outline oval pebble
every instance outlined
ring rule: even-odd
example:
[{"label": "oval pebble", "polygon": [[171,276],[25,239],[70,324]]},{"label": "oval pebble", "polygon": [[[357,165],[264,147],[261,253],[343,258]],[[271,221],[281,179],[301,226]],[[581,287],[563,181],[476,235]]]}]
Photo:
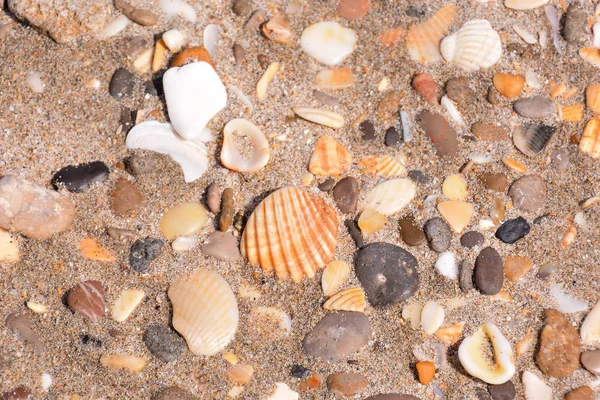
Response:
[{"label": "oval pebble", "polygon": [[113,74],[109,86],[109,92],[111,96],[119,100],[123,98],[131,96],[135,83],[135,74],[125,68],[119,67]]},{"label": "oval pebble", "polygon": [[332,192],[333,198],[336,204],[342,213],[353,213],[357,210],[358,196],[358,181],[352,177],[347,177],[342,179],[333,187]]},{"label": "oval pebble", "polygon": [[391,127],[387,129],[385,136],[384,142],[386,146],[391,147],[397,146],[402,143],[400,135],[395,127]]},{"label": "oval pebble", "polygon": [[468,231],[462,235],[460,241],[462,246],[469,248],[471,248],[482,245],[484,242],[484,236],[480,232],[474,231]]},{"label": "oval pebble", "polygon": [[375,133],[375,128],[372,122],[368,120],[367,120],[360,123],[359,128],[362,134],[362,140],[367,141],[371,141],[375,140],[376,136]]},{"label": "oval pebble", "polygon": [[162,240],[149,237],[136,240],[130,248],[129,263],[132,269],[137,272],[144,272],[148,270],[151,262],[159,256],[165,243]]},{"label": "oval pebble", "polygon": [[431,249],[439,253],[447,250],[450,246],[451,240],[453,235],[451,229],[443,219],[439,217],[434,217],[427,221],[424,226],[424,232]]},{"label": "oval pebble", "polygon": [[26,314],[13,313],[8,315],[5,321],[6,327],[11,331],[19,335],[20,339],[33,348],[37,352],[44,352],[45,346],[42,338],[33,328],[33,326]]},{"label": "oval pebble", "polygon": [[565,396],[565,400],[594,400],[594,391],[588,386],[581,386],[572,390]]},{"label": "oval pebble", "polygon": [[168,327],[160,325],[152,325],[145,330],[143,337],[144,343],[150,352],[159,359],[164,362],[167,363],[175,361],[179,358],[185,349],[186,345],[181,337],[174,332]]},{"label": "oval pebble", "polygon": [[483,172],[478,175],[480,182],[487,188],[494,191],[503,193],[506,189],[508,184],[507,176],[502,173],[497,173]]},{"label": "oval pebble", "polygon": [[562,36],[567,42],[580,47],[585,45],[588,36],[587,13],[580,5],[572,4],[568,8],[565,17],[562,32]]},{"label": "oval pebble", "polygon": [[449,98],[454,101],[461,107],[466,107],[470,106],[475,102],[476,96],[474,92],[469,88],[470,79],[466,77],[459,77],[455,78],[452,78],[448,80],[445,87],[446,93]]},{"label": "oval pebble", "polygon": [[[538,344],[539,347],[536,356],[537,365],[544,374],[557,378],[564,378],[570,375],[579,368],[579,362],[581,347],[578,331],[573,326],[568,318],[555,309],[546,309],[544,312],[544,320],[545,324],[541,332]],[[596,357],[596,361],[600,368],[600,357]],[[581,360],[585,367],[583,354]]]},{"label": "oval pebble", "polygon": [[362,392],[369,386],[369,382],[365,376],[357,373],[349,372],[338,372],[327,376],[327,388],[335,394],[348,397],[353,396]]},{"label": "oval pebble", "polygon": [[240,257],[240,253],[237,240],[231,232],[223,232],[217,231],[210,235],[208,239],[201,248],[201,251],[205,254],[215,258],[219,260],[231,262],[235,261]]},{"label": "oval pebble", "polygon": [[413,216],[408,214],[399,220],[400,232],[401,238],[407,245],[412,246],[418,246],[425,242],[426,239],[423,231],[417,224]]},{"label": "oval pebble", "polygon": [[51,181],[52,184],[58,191],[62,186],[70,192],[81,192],[87,189],[93,184],[105,181],[109,175],[109,169],[107,165],[100,161],[91,162],[77,165],[70,165],[61,169],[55,173]]},{"label": "oval pebble", "polygon": [[96,324],[105,313],[105,291],[100,282],[93,280],[88,280],[81,283],[69,291],[67,298],[67,302],[68,306],[74,313],[78,313],[87,317]]},{"label": "oval pebble", "polygon": [[473,269],[470,262],[467,260],[463,260],[459,267],[459,286],[463,292],[467,293],[474,288],[473,281]]},{"label": "oval pebble", "polygon": [[589,350],[591,351],[586,351],[581,354],[581,362],[584,367],[589,371],[596,375],[600,375],[600,350]]},{"label": "oval pebble", "polygon": [[528,175],[519,178],[513,182],[509,190],[509,195],[511,198],[515,207],[520,210],[531,213],[539,211],[544,205],[546,198],[546,185],[542,177],[538,175]]},{"label": "oval pebble", "polygon": [[516,113],[526,118],[535,119],[541,119],[554,117],[556,113],[553,102],[549,99],[539,96],[535,96],[530,98],[523,98],[516,101],[513,107]]},{"label": "oval pebble", "polygon": [[541,265],[537,274],[537,277],[541,279],[545,279],[556,272],[558,268],[557,264],[553,263],[545,263]]},{"label": "oval pebble", "polygon": [[517,218],[508,220],[501,225],[496,231],[495,236],[503,242],[509,244],[513,244],[527,235],[530,231],[530,226],[526,220],[522,216]]},{"label": "oval pebble", "polygon": [[422,111],[415,117],[420,126],[425,132],[425,134],[432,143],[439,157],[448,157],[452,158],[456,156],[458,152],[458,141],[456,131],[452,128],[444,117],[438,114],[427,111]]},{"label": "oval pebble", "polygon": [[483,294],[492,295],[499,293],[502,288],[504,278],[503,263],[502,259],[496,250],[490,247],[486,247],[478,255],[475,262],[474,277],[475,285]]},{"label": "oval pebble", "polygon": [[207,212],[204,206],[199,203],[182,203],[168,209],[164,214],[160,222],[160,229],[163,234],[168,240],[172,240],[180,236],[191,236],[197,234],[206,225],[207,217]]},{"label": "oval pebble", "polygon": [[190,393],[178,387],[174,386],[170,386],[162,389],[151,399],[154,400],[198,400],[198,398],[194,396]]}]

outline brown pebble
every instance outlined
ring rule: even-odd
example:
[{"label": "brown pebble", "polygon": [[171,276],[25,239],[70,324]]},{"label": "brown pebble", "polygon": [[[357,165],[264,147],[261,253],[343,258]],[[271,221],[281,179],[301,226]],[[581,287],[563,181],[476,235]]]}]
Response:
[{"label": "brown pebble", "polygon": [[217,183],[213,183],[207,190],[207,203],[208,207],[213,214],[217,214],[221,207],[221,191],[220,187]]},{"label": "brown pebble", "polygon": [[327,387],[335,394],[343,396],[353,396],[362,392],[370,385],[366,377],[360,374],[349,372],[338,372],[327,376]]},{"label": "brown pebble", "polygon": [[34,330],[31,322],[26,314],[11,313],[7,316],[5,323],[9,330],[18,334],[21,340],[32,347],[36,352],[41,353],[46,349],[41,336]]},{"label": "brown pebble", "polygon": [[128,18],[132,21],[140,25],[145,26],[152,26],[157,24],[158,20],[158,16],[150,11],[134,7],[125,1],[123,0],[114,0],[114,6]]},{"label": "brown pebble", "polygon": [[582,386],[577,388],[576,388],[571,391],[566,395],[565,400],[593,400],[594,398],[594,391],[588,386]]},{"label": "brown pebble", "polygon": [[484,186],[491,190],[502,193],[506,190],[508,183],[507,176],[502,173],[497,173],[483,172],[478,175],[479,179]]},{"label": "brown pebble", "polygon": [[516,208],[525,212],[538,212],[544,205],[546,198],[546,185],[542,177],[538,175],[528,175],[519,178],[513,182],[509,190],[509,194]]},{"label": "brown pebble", "polygon": [[368,13],[371,1],[369,0],[340,0],[336,12],[340,17],[350,20],[358,19],[364,17]]},{"label": "brown pebble", "polygon": [[195,47],[189,47],[182,51],[177,54],[173,59],[171,63],[171,67],[180,67],[187,64],[194,62],[203,61],[209,63],[214,69],[215,66],[212,60],[208,51],[202,46],[197,46]]},{"label": "brown pebble", "polygon": [[581,347],[578,332],[564,315],[554,309],[546,309],[544,313],[545,319],[545,324],[540,334],[539,349],[536,358],[537,365],[543,373],[556,378],[563,378],[572,374],[575,370],[579,368],[579,360],[581,351]]},{"label": "brown pebble", "polygon": [[435,366],[432,362],[426,361],[421,361],[416,363],[416,367],[418,375],[419,380],[421,384],[426,385],[430,383],[433,378],[435,374]]},{"label": "brown pebble", "polygon": [[96,323],[104,315],[105,309],[105,304],[104,300],[105,296],[105,292],[100,282],[93,280],[89,280],[79,284],[69,292],[67,299],[67,304],[72,311],[86,316]]},{"label": "brown pebble", "polygon": [[219,223],[219,229],[226,232],[231,225],[233,220],[234,209],[233,190],[234,189],[228,188],[223,191],[221,199],[221,213]]},{"label": "brown pebble", "polygon": [[244,30],[249,32],[256,31],[257,31],[261,24],[263,24],[267,19],[267,14],[266,10],[256,10],[251,16],[245,24],[244,26]]},{"label": "brown pebble", "polygon": [[116,239],[135,239],[137,235],[135,231],[131,230],[111,227],[107,228],[107,233],[111,238]]},{"label": "brown pebble", "polygon": [[111,207],[115,215],[120,216],[128,215],[136,212],[140,210],[145,200],[143,195],[133,183],[123,178],[119,178],[111,194]]},{"label": "brown pebble", "polygon": [[362,140],[367,141],[371,141],[375,140],[375,128],[372,122],[368,120],[367,120],[360,123],[359,128],[362,134]]},{"label": "brown pebble", "polygon": [[251,0],[235,0],[232,6],[232,10],[236,15],[240,16],[244,16],[249,15],[252,11],[252,5],[253,1]]},{"label": "brown pebble", "polygon": [[324,192],[329,192],[333,188],[335,184],[335,180],[332,178],[328,178],[328,179],[318,185],[319,190],[323,191]]},{"label": "brown pebble", "polygon": [[398,115],[398,111],[402,95],[400,92],[395,91],[391,91],[381,100],[377,108],[377,114],[380,119],[385,120],[397,119]]},{"label": "brown pebble", "polygon": [[407,245],[412,246],[418,246],[424,243],[426,238],[424,233],[422,229],[417,225],[416,221],[412,215],[407,215],[399,220],[400,232],[401,238]]},{"label": "brown pebble", "polygon": [[505,276],[509,281],[515,282],[522,278],[526,274],[531,270],[533,264],[528,258],[524,256],[508,255],[504,263],[504,270]]},{"label": "brown pebble", "polygon": [[488,102],[492,105],[496,105],[500,104],[502,100],[502,96],[494,86],[490,86],[488,90],[487,99]]},{"label": "brown pebble", "polygon": [[433,79],[432,75],[422,72],[420,72],[413,77],[412,84],[413,88],[431,105],[439,105],[440,90],[437,84]]},{"label": "brown pebble", "polygon": [[360,230],[357,227],[355,222],[351,220],[345,220],[344,223],[350,235],[354,241],[356,245],[356,247],[360,249],[364,246],[364,241],[361,234]]},{"label": "brown pebble", "polygon": [[466,77],[456,77],[458,78],[453,78],[447,81],[445,88],[447,96],[452,100],[456,102],[460,107],[466,108],[473,105],[476,99],[475,93],[469,87],[470,80]]},{"label": "brown pebble", "polygon": [[347,177],[342,179],[333,187],[332,192],[333,198],[341,212],[345,214],[349,213],[353,213],[356,211],[358,200],[358,181],[352,177]]},{"label": "brown pebble", "polygon": [[232,49],[236,65],[237,67],[241,66],[244,61],[246,54],[246,52],[242,45],[238,44],[240,43],[235,43]]},{"label": "brown pebble", "polygon": [[471,131],[474,136],[478,139],[484,141],[496,142],[506,140],[508,136],[507,132],[501,127],[497,125],[478,122],[479,123],[474,123],[471,127]]},{"label": "brown pebble", "polygon": [[421,128],[434,146],[439,157],[455,157],[458,152],[458,141],[456,131],[452,128],[444,117],[438,114],[427,111],[421,111],[416,117],[418,123]]},{"label": "brown pebble", "polygon": [[257,59],[261,68],[266,69],[269,65],[268,59],[266,55],[262,54],[258,54]]},{"label": "brown pebble", "polygon": [[294,44],[294,36],[291,30],[289,20],[286,14],[282,12],[277,12],[269,21],[262,26],[262,31],[265,36],[271,40],[275,42],[290,45]]}]

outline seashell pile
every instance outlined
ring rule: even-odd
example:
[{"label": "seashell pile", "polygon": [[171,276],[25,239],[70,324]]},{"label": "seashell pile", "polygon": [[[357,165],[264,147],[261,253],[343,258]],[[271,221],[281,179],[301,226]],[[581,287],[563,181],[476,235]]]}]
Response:
[{"label": "seashell pile", "polygon": [[502,54],[502,45],[499,34],[492,27],[489,21],[485,20],[472,20],[467,22],[455,33],[443,39],[440,45],[440,50],[443,57],[446,61],[451,62],[468,72],[473,72],[482,68],[489,68],[498,62]]}]

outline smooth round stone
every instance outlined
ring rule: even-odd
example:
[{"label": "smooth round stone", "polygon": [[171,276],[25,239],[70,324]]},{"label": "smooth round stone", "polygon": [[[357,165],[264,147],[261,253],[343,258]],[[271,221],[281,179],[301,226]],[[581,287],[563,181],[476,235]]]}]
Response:
[{"label": "smooth round stone", "polygon": [[413,255],[401,248],[387,243],[371,243],[359,250],[356,260],[355,269],[356,274],[364,289],[370,304],[374,306],[382,306],[401,302],[409,298],[419,289],[419,275],[417,269],[417,261]]},{"label": "smooth round stone", "polygon": [[332,192],[333,198],[341,212],[346,214],[355,212],[357,207],[358,199],[358,183],[356,179],[352,177],[347,177],[342,179],[333,187]]},{"label": "smooth round stone", "polygon": [[25,314],[11,313],[6,317],[5,324],[8,329],[13,332],[18,334],[19,338],[27,344],[32,347],[34,351],[40,353],[44,352],[45,348],[44,342],[42,338],[34,329],[29,317]]},{"label": "smooth round stone", "polygon": [[372,122],[368,120],[367,120],[360,123],[359,128],[362,134],[362,140],[367,141],[371,141],[375,140],[376,136],[375,135],[375,128]]},{"label": "smooth round stone", "polygon": [[594,391],[588,386],[583,386],[576,388],[571,391],[566,395],[565,400],[594,400]]},{"label": "smooth round stone", "polygon": [[207,212],[204,206],[199,203],[183,203],[175,206],[167,210],[162,217],[160,224],[160,229],[163,234],[168,240],[172,240],[180,236],[193,236],[202,230],[206,224],[207,218]]},{"label": "smooth round stone", "polygon": [[2,393],[1,398],[3,400],[28,400],[33,399],[33,395],[32,391],[28,388],[24,386],[19,386],[15,388]]},{"label": "smooth round stone", "polygon": [[464,234],[461,237],[460,241],[462,246],[467,248],[471,248],[482,245],[484,242],[484,236],[480,232],[474,231],[469,231]]},{"label": "smooth round stone", "polygon": [[558,267],[557,264],[553,263],[545,263],[541,265],[537,274],[537,277],[541,279],[545,279],[557,271]]},{"label": "smooth round stone", "polygon": [[459,286],[463,292],[467,293],[474,288],[473,281],[473,269],[470,262],[467,260],[463,260],[459,266]]},{"label": "smooth round stone", "polygon": [[476,287],[484,294],[489,295],[494,295],[500,292],[502,288],[504,277],[503,272],[503,263],[502,259],[496,250],[490,247],[486,247],[480,252],[475,261],[474,278]]},{"label": "smooth round stone", "polygon": [[503,242],[509,244],[513,244],[525,236],[530,232],[530,226],[527,222],[523,217],[519,217],[515,219],[508,220],[501,225],[496,231],[495,236]]},{"label": "smooth round stone", "polygon": [[178,387],[172,386],[170,387],[164,388],[156,394],[153,398],[153,400],[197,400],[197,398],[188,392]]},{"label": "smooth round stone", "polygon": [[305,337],[303,341],[303,346],[304,350],[307,355],[317,357],[327,362],[337,362],[351,355],[366,345],[371,334],[371,327],[368,319],[364,313],[340,311],[342,312],[327,314],[321,320]]},{"label": "smooth round stone", "polygon": [[332,178],[328,178],[323,182],[318,185],[319,190],[324,191],[322,192],[327,192],[331,191],[335,184],[335,180]]},{"label": "smooth round stone", "polygon": [[301,35],[300,42],[301,48],[309,55],[323,63],[332,66],[342,63],[354,50],[357,42],[357,35],[353,30],[346,28],[334,21],[325,21],[316,23],[306,28]]},{"label": "smooth round stone", "polygon": [[586,43],[588,35],[587,14],[583,8],[576,4],[571,4],[568,9],[566,14],[562,31],[562,35],[565,40],[570,43],[577,46],[584,46]]},{"label": "smooth round stone", "polygon": [[416,115],[416,120],[431,142],[436,150],[438,156],[452,158],[456,156],[458,152],[458,141],[456,131],[451,127],[446,119],[441,115],[427,111],[423,111]]},{"label": "smooth round stone", "polygon": [[62,187],[66,188],[70,192],[81,192],[85,190],[95,183],[99,183],[105,181],[109,175],[109,167],[101,161],[92,162],[76,165],[70,165],[61,169],[55,173],[51,181],[52,185],[58,190]]},{"label": "smooth round stone", "polygon": [[163,362],[167,363],[175,361],[179,358],[185,349],[186,345],[181,337],[167,327],[160,325],[154,325],[147,328],[143,336],[143,340],[146,346],[151,353]]},{"label": "smooth round stone", "polygon": [[340,372],[329,375],[327,378],[327,388],[335,394],[343,396],[353,396],[362,392],[369,386],[369,382],[367,378],[360,374],[349,372]]},{"label": "smooth round stone", "polygon": [[510,380],[500,385],[491,385],[487,388],[492,399],[493,400],[512,400],[516,397],[516,392],[514,384]]},{"label": "smooth round stone", "polygon": [[201,251],[205,254],[213,257],[219,260],[230,262],[237,260],[240,256],[240,253],[237,240],[232,233],[217,231],[210,236],[205,244],[201,247]]},{"label": "smooth round stone", "polygon": [[132,269],[138,272],[146,272],[152,261],[159,256],[164,245],[162,240],[149,237],[136,240],[133,244],[130,249],[129,263]]},{"label": "smooth round stone", "polygon": [[113,74],[109,86],[109,92],[111,96],[119,100],[125,97],[128,97],[132,94],[135,83],[135,74],[125,68],[119,67]]},{"label": "smooth round stone", "polygon": [[544,205],[546,198],[546,185],[542,177],[538,175],[526,175],[514,181],[509,190],[509,194],[516,208],[525,212],[535,212],[541,209]]},{"label": "smooth round stone", "polygon": [[471,133],[478,139],[484,141],[494,142],[503,141],[508,139],[508,135],[506,131],[500,126],[493,124],[483,123],[479,122],[475,123],[471,126]]},{"label": "smooth round stone", "polygon": [[456,102],[459,106],[463,107],[467,107],[471,105],[475,102],[476,97],[474,92],[469,88],[470,79],[466,77],[458,77],[456,78],[452,78],[447,81],[445,88],[447,96],[452,100]]},{"label": "smooth round stone", "polygon": [[600,350],[593,350],[591,351],[586,351],[581,354],[581,362],[584,367],[589,371],[597,375],[600,375]]},{"label": "smooth round stone", "polygon": [[400,232],[402,239],[407,245],[412,246],[418,246],[425,242],[425,236],[423,231],[417,224],[413,216],[408,214],[399,220]]},{"label": "smooth round stone", "polygon": [[516,113],[526,118],[535,119],[541,119],[553,117],[556,114],[553,102],[549,99],[539,96],[535,96],[530,98],[522,98],[517,100],[514,104],[513,108]]},{"label": "smooth round stone", "polygon": [[506,189],[508,184],[507,176],[502,173],[496,173],[484,172],[477,175],[482,184],[487,188],[494,191],[503,193]]},{"label": "smooth round stone", "polygon": [[443,219],[439,217],[434,217],[426,222],[423,229],[431,249],[439,253],[445,251],[450,247],[451,241],[453,235],[451,229]]},{"label": "smooth round stone", "polygon": [[401,142],[401,138],[396,128],[395,127],[391,127],[387,129],[385,136],[384,142],[386,146],[391,147],[397,146],[402,143]]},{"label": "smooth round stone", "polygon": [[145,199],[143,195],[135,185],[126,179],[120,178],[117,182],[111,194],[111,207],[115,215],[121,216],[128,215],[132,213],[135,213],[140,210]]},{"label": "smooth round stone", "polygon": [[419,398],[411,395],[403,394],[381,394],[373,396],[372,396],[365,399],[366,400],[420,400]]}]

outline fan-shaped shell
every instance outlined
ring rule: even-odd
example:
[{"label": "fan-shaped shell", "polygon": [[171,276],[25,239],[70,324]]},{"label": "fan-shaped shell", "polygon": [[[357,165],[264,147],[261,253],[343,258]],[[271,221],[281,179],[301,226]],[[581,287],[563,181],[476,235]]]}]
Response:
[{"label": "fan-shaped shell", "polygon": [[587,87],[586,92],[586,103],[588,108],[595,113],[600,114],[600,84],[592,84]]},{"label": "fan-shaped shell", "polygon": [[481,68],[488,68],[495,64],[500,58],[502,53],[502,47],[501,40],[498,34],[491,26],[490,22],[486,20],[472,20],[467,22],[455,33],[443,39],[440,45],[442,55],[446,61],[454,63],[469,72],[473,72]]},{"label": "fan-shaped shell", "polygon": [[403,154],[399,160],[387,155],[381,156],[370,156],[360,161],[357,165],[360,167],[367,167],[363,172],[376,176],[380,176],[388,178],[393,178],[407,175],[406,166],[406,158]]},{"label": "fan-shaped shell", "polygon": [[451,4],[447,4],[435,13],[431,18],[419,25],[413,26],[408,30],[406,42],[409,54],[413,60],[424,63],[433,63],[441,61],[442,57],[439,50],[439,46],[440,42],[450,27],[456,16],[457,7]]},{"label": "fan-shaped shell", "polygon": [[259,264],[266,273],[274,270],[279,279],[291,278],[294,282],[300,282],[305,275],[310,278],[314,277],[316,271],[324,266],[333,258],[336,244],[338,220],[334,209],[318,197],[293,187],[286,187],[276,191],[264,199],[253,212],[249,218],[242,236],[240,247],[242,253],[252,264]]},{"label": "fan-shaped shell", "polygon": [[408,178],[399,178],[380,183],[368,193],[362,206],[362,210],[370,209],[381,214],[388,216],[398,212],[408,205],[415,195],[416,191],[416,185]]},{"label": "fan-shaped shell", "polygon": [[506,0],[504,5],[508,8],[516,10],[528,10],[536,8],[546,4],[550,1],[548,0]]},{"label": "fan-shaped shell", "polygon": [[[224,128],[224,134],[223,145],[221,153],[221,161],[225,167],[231,170],[239,172],[254,172],[262,168],[268,163],[270,156],[268,141],[263,132],[255,125],[251,122],[242,118],[237,118],[228,122]],[[234,141],[234,132],[246,135],[253,146],[252,153],[249,158],[245,158],[240,154]]]},{"label": "fan-shaped shell", "polygon": [[587,123],[580,141],[580,150],[585,153],[589,154],[593,158],[600,158],[600,118],[594,118]]},{"label": "fan-shaped shell", "polygon": [[519,126],[513,135],[513,141],[516,147],[524,154],[530,157],[534,157],[542,153],[550,141],[556,130],[555,126],[540,124],[529,124],[527,125]]},{"label": "fan-shaped shell", "polygon": [[330,296],[337,291],[348,278],[350,274],[350,266],[345,262],[340,260],[336,260],[329,263],[325,268],[322,275],[322,287],[325,298]]},{"label": "fan-shaped shell", "polygon": [[168,290],[168,295],[173,305],[173,326],[186,340],[189,348],[194,354],[210,356],[215,354],[227,346],[234,337],[238,324],[239,317],[237,301],[228,283],[217,272],[201,269],[192,275],[181,278],[172,284]]},{"label": "fan-shaped shell", "polygon": [[346,311],[363,312],[365,309],[365,296],[362,290],[357,287],[345,289],[335,294],[327,300],[323,306],[324,309],[329,310]]},{"label": "fan-shaped shell", "polygon": [[340,176],[343,171],[352,163],[352,157],[348,150],[338,143],[330,136],[323,136],[318,140],[310,160],[308,169],[313,175]]}]

